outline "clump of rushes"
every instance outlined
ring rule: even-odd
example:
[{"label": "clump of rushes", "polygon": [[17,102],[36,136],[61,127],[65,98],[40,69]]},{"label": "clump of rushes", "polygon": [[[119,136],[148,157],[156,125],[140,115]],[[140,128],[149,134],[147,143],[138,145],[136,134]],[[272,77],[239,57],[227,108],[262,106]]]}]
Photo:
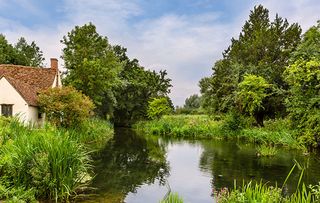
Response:
[{"label": "clump of rushes", "polygon": [[265,145],[261,145],[257,147],[257,156],[263,156],[268,157],[275,156],[277,154],[277,150],[276,147],[272,146]]},{"label": "clump of rushes", "polygon": [[[266,183],[261,182],[253,184],[251,180],[248,184],[243,183],[242,187],[237,187],[236,180],[234,184],[234,188],[231,192],[226,188],[221,189],[219,192],[215,193],[216,197],[216,202],[221,203],[243,203],[248,202],[271,203],[276,203],[280,202],[285,203],[301,203],[320,202],[320,183],[317,185],[306,187],[303,182],[300,188],[302,178],[305,170],[305,166],[300,165],[295,159],[295,163],[291,169],[284,182],[282,187],[275,186],[271,186]],[[296,190],[293,194],[285,196],[282,192],[287,181],[296,167],[300,170],[300,175]]]},{"label": "clump of rushes", "polygon": [[182,203],[184,202],[182,198],[176,193],[171,193],[164,199],[166,200],[163,200],[159,203]]},{"label": "clump of rushes", "polygon": [[67,201],[76,196],[77,192],[83,190],[91,179],[91,167],[92,158],[88,151],[92,152],[91,148],[92,144],[105,143],[113,134],[110,124],[95,120],[86,122],[86,126],[76,129],[59,129],[46,124],[43,128],[33,128],[23,125],[13,118],[4,118],[0,116],[0,200],[11,200],[21,202],[33,202],[37,200],[53,200],[57,202]]}]

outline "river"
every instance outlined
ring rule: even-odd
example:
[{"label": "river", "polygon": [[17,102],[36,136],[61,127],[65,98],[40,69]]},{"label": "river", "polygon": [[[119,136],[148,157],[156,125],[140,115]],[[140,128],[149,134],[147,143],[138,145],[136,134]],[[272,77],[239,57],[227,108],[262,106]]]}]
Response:
[{"label": "river", "polygon": [[[95,176],[90,187],[96,188],[93,196],[85,200],[85,202],[136,203],[158,203],[169,190],[176,192],[187,202],[194,203],[214,203],[214,192],[224,187],[232,188],[236,179],[238,185],[242,185],[243,181],[254,180],[268,182],[273,185],[277,184],[281,186],[296,160],[306,168],[303,181],[307,184],[317,184],[320,180],[320,174],[319,170],[320,162],[318,154],[312,154],[308,156],[304,156],[301,151],[289,150],[284,148],[278,149],[277,155],[270,158],[257,156],[255,146],[251,144],[240,143],[236,141],[210,140],[201,140],[197,141],[187,140],[171,140],[150,136],[138,135],[129,129],[117,129],[114,138],[108,142],[104,150],[100,152],[98,157],[94,164]],[[297,167],[288,180],[286,188],[289,192],[295,190],[300,173]]]}]

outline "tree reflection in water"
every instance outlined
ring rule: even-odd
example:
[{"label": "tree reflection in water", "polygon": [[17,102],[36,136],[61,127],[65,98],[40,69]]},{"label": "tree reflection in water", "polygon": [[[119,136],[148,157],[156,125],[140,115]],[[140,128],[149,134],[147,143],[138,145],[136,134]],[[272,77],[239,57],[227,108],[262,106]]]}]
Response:
[{"label": "tree reflection in water", "polygon": [[99,157],[95,163],[95,168],[94,168],[96,176],[93,180],[92,186],[96,188],[99,195],[103,202],[122,202],[127,194],[130,192],[136,192],[137,188],[143,184],[151,184],[158,180],[160,184],[164,184],[166,178],[169,174],[169,166],[166,160],[166,151],[165,146],[161,146],[158,139],[146,139],[148,138],[135,134],[131,129],[116,129],[114,140],[109,141],[104,150],[100,153]]},{"label": "tree reflection in water", "polygon": [[[305,173],[304,180],[306,184],[316,184],[320,177],[320,173],[316,173],[319,163],[316,159],[303,156],[302,155],[301,151],[290,151],[284,148],[280,149],[279,150],[277,155],[273,157],[257,157],[254,145],[238,143],[234,141],[230,142],[224,141],[212,141],[208,142],[202,142],[204,150],[200,158],[199,168],[204,172],[213,174],[211,183],[212,191],[218,190],[224,187],[233,188],[234,186],[234,180],[236,180],[238,187],[242,185],[243,181],[247,182],[251,180],[261,181],[262,180],[272,185],[277,184],[281,186],[294,163],[294,159],[298,160],[301,164],[308,163],[308,168]],[[295,170],[288,181],[288,187],[289,191],[294,191],[296,188],[300,173],[298,170]]]}]

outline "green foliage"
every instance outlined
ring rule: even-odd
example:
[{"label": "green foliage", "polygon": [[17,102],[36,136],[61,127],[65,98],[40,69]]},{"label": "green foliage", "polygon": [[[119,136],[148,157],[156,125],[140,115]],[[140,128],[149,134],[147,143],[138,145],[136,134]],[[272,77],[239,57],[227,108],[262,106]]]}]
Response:
[{"label": "green foliage", "polygon": [[91,159],[89,151],[101,149],[104,144],[113,136],[112,126],[104,121],[98,120],[87,120],[83,122],[81,126],[73,129],[57,128],[47,125],[43,128],[36,129],[22,125],[17,118],[10,118],[0,117],[0,178],[0,199],[15,202],[35,202],[35,199],[40,199],[53,200],[61,202],[67,201],[74,196],[78,191],[82,191],[91,178]]},{"label": "green foliage", "polygon": [[269,157],[274,156],[277,154],[277,149],[273,146],[263,145],[261,145],[257,147],[257,155],[260,156],[265,157],[265,156]]},{"label": "green foliage", "polygon": [[263,103],[268,95],[267,91],[270,86],[267,82],[263,77],[250,74],[246,75],[245,75],[243,80],[238,86],[238,90],[236,93],[236,97],[237,103],[240,105],[240,109],[245,112],[251,114],[249,115],[254,116],[258,125],[263,126],[263,116],[260,116],[261,113],[265,108]]},{"label": "green foliage", "polygon": [[320,138],[320,81],[320,61],[317,59],[313,59],[308,61],[300,59],[294,63],[287,68],[285,75],[286,80],[290,86],[290,95],[287,101],[288,110],[290,114],[289,115],[294,125],[301,129],[301,135],[299,139],[304,143],[310,146],[317,146]]},{"label": "green foliage", "polygon": [[185,202],[183,200],[183,198],[182,198],[176,193],[170,193],[166,198],[166,199],[161,201],[160,203],[181,203]]},{"label": "green foliage", "polygon": [[[203,107],[211,114],[215,113],[226,112],[235,106],[237,100],[236,93],[238,89],[238,85],[242,82],[246,74],[251,74],[259,77],[263,77],[267,83],[272,85],[276,93],[272,94],[265,100],[263,106],[265,108],[260,111],[260,117],[269,116],[274,117],[278,114],[285,115],[285,107],[283,102],[285,95],[283,89],[287,89],[287,83],[282,79],[282,74],[289,61],[290,53],[295,50],[300,40],[301,28],[296,24],[289,24],[286,19],[283,19],[277,15],[273,21],[269,21],[269,11],[261,5],[255,7],[250,13],[249,18],[244,25],[238,39],[231,38],[231,44],[223,54],[223,59],[216,62],[213,68],[213,76],[202,79],[199,84],[203,99]],[[262,106],[260,101],[251,106],[251,110]]]},{"label": "green foliage", "polygon": [[[32,190],[37,199],[53,199],[58,200],[69,199],[76,191],[82,187],[84,182],[88,180],[91,160],[83,145],[76,142],[64,132],[48,126],[42,129],[32,129],[18,124],[12,121],[14,127],[20,129],[18,133],[15,128],[2,126],[6,128],[12,134],[16,134],[16,136],[11,138],[2,144],[0,151],[0,169],[1,173],[0,180],[1,185],[6,188],[11,190],[12,192],[21,190],[27,192]],[[7,196],[9,197],[15,195],[6,194],[4,189],[0,195],[3,197]],[[0,134],[1,138],[8,134]]]},{"label": "green foliage", "polygon": [[196,109],[200,108],[201,101],[201,97],[200,97],[196,94],[192,95],[190,97],[186,98],[184,106],[184,108],[189,109]]},{"label": "green foliage", "polygon": [[224,119],[223,125],[222,127],[227,131],[238,131],[245,128],[250,126],[250,121],[243,116],[243,115],[236,111],[229,111],[231,112],[227,113]]},{"label": "green foliage", "polygon": [[[253,127],[250,125],[251,121],[247,119],[241,119],[241,127],[237,126],[236,130],[232,130],[232,128],[225,127],[229,125],[224,118],[218,121],[211,118],[211,117],[204,115],[171,115],[169,116],[164,116],[160,119],[156,120],[139,122],[133,126],[137,131],[141,131],[147,134],[165,136],[176,138],[197,139],[236,139],[254,143],[285,146],[290,148],[303,149],[303,148],[298,142],[295,137],[295,131],[290,129],[287,120],[266,121],[265,126],[261,128]],[[233,119],[237,119],[236,114]]]},{"label": "green foliage", "polygon": [[27,42],[25,38],[21,37],[15,45],[14,49],[15,48],[17,52],[17,60],[19,61],[18,64],[21,65],[25,65],[29,66],[38,67],[43,66],[43,61],[45,60],[43,56],[43,52],[40,49],[35,43],[34,41],[29,44]]},{"label": "green foliage", "polygon": [[146,70],[139,63],[137,59],[130,60],[126,54],[127,49],[118,45],[113,47],[113,49],[117,57],[123,65],[123,68],[119,75],[122,84],[114,88],[113,92],[114,92],[117,103],[114,109],[114,120],[116,125],[127,126],[139,120],[146,119],[147,115],[148,102],[153,98],[162,96],[166,96],[170,91],[171,84],[170,83],[171,80],[167,78],[167,71],[161,71],[158,73],[154,71]]},{"label": "green foliage", "polygon": [[186,98],[184,106],[181,107],[177,106],[176,106],[175,110],[175,114],[192,114],[197,115],[205,113],[201,107],[202,98],[196,94],[194,94],[187,98]]},{"label": "green foliage", "polygon": [[150,119],[158,119],[162,117],[163,115],[167,115],[171,113],[172,113],[173,110],[169,102],[168,98],[164,97],[159,97],[161,98],[155,98],[149,102],[148,108],[147,110],[147,114]]},{"label": "green foliage", "polygon": [[243,81],[238,85],[239,89],[237,93],[237,99],[241,106],[244,111],[250,113],[248,114],[254,115],[256,112],[264,109],[263,104],[263,100],[269,95],[265,92],[270,86],[267,82],[263,77],[250,74],[246,75],[245,74]]},{"label": "green foliage", "polygon": [[77,26],[66,35],[61,41],[65,46],[62,57],[65,63],[65,68],[67,69],[66,76],[63,82],[67,85],[70,85],[81,91],[92,99],[96,107],[96,112],[104,118],[107,114],[112,115],[112,109],[116,103],[112,88],[120,84],[118,75],[122,68],[122,66],[115,55],[110,44],[108,42],[107,38],[100,35],[96,32],[96,27],[90,23],[82,26],[81,27]]},{"label": "green foliage", "polygon": [[34,41],[29,44],[27,42],[22,36],[14,46],[10,44],[9,44],[4,35],[0,34],[0,64],[12,64],[19,65],[32,66],[36,67],[43,66],[43,60],[44,62],[43,54],[39,47],[38,47]]},{"label": "green foliage", "polygon": [[86,119],[90,117],[91,112],[95,106],[90,99],[86,96],[74,88],[70,86],[68,87],[56,88],[52,88],[42,91],[38,96],[38,103],[42,111],[46,114],[46,118],[52,123],[57,126],[69,127],[78,125]]},{"label": "green foliage", "polygon": [[320,200],[319,191],[319,185],[309,186],[309,189],[303,184],[301,189],[288,196],[282,196],[282,189],[276,186],[270,186],[267,184],[263,184],[261,181],[258,183],[249,182],[247,185],[243,183],[242,187],[238,188],[235,183],[235,187],[231,192],[226,188],[224,188],[216,194],[218,203],[242,203],[247,202],[252,203],[256,202],[263,203],[276,203],[280,202],[287,203],[304,203],[317,202]]},{"label": "green foliage", "polygon": [[300,59],[307,60],[311,60],[314,58],[319,58],[320,54],[320,21],[318,21],[317,25],[310,28],[303,34],[303,38],[301,42],[298,46],[296,50],[292,54],[291,61],[295,61]]}]

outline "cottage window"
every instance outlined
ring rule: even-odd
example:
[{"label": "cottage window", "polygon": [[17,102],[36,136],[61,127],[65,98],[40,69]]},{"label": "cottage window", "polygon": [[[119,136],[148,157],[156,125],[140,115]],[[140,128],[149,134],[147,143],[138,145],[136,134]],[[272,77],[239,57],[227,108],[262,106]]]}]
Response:
[{"label": "cottage window", "polygon": [[12,111],[13,113],[12,109],[13,105],[9,104],[2,104],[1,107],[1,113],[2,115],[7,117],[12,116]]}]

